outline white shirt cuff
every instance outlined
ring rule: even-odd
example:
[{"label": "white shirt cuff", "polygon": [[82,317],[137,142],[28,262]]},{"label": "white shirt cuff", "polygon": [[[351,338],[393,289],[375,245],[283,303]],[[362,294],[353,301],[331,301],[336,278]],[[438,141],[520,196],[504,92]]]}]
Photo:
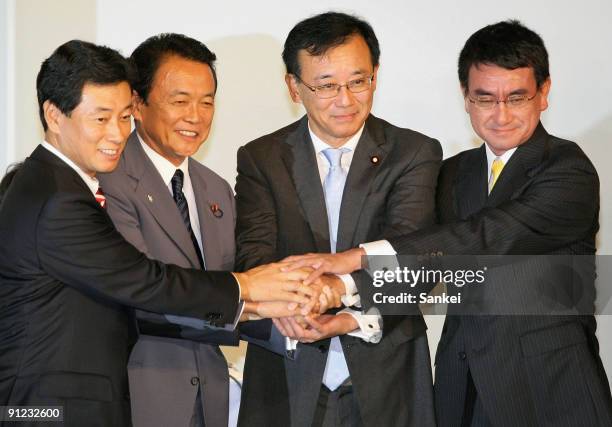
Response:
[{"label": "white shirt cuff", "polygon": [[338,276],[345,286],[345,295],[342,296],[341,299],[342,304],[347,307],[354,306],[360,306],[360,297],[355,282],[353,278],[350,274],[343,274]]},{"label": "white shirt cuff", "polygon": [[373,307],[368,312],[368,314],[348,308],[341,310],[336,314],[345,313],[350,314],[357,321],[359,328],[347,334],[348,335],[360,338],[366,342],[373,343],[379,343],[382,337],[382,317],[377,308]]},{"label": "white shirt cuff", "polygon": [[398,255],[390,243],[386,240],[380,240],[378,241],[365,243],[358,245],[365,250],[367,256],[386,255]]},{"label": "white shirt cuff", "polygon": [[297,349],[298,340],[289,338],[290,337],[285,337],[285,347],[286,351],[293,351]]}]

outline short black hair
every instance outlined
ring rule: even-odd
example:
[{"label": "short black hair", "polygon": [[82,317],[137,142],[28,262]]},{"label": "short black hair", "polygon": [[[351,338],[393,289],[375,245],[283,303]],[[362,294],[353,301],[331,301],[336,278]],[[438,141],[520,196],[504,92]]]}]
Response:
[{"label": "short black hair", "polygon": [[341,45],[350,37],[356,35],[363,37],[370,51],[372,65],[376,67],[379,63],[380,51],[378,40],[370,24],[365,21],[354,16],[338,12],[326,12],[303,20],[294,26],[289,33],[285,42],[282,57],[286,67],[287,73],[299,76],[301,71],[298,59],[299,50],[305,49],[310,55],[317,56],[323,55],[330,49]]},{"label": "short black hair", "polygon": [[484,27],[473,34],[466,42],[459,56],[458,67],[459,82],[467,93],[468,87],[469,72],[472,66],[485,65],[495,65],[510,70],[525,67],[529,67],[533,69],[536,82],[538,89],[549,77],[549,67],[548,54],[543,41],[539,35],[516,20],[507,20]]},{"label": "short black hair", "polygon": [[44,115],[43,104],[48,100],[56,106],[64,115],[69,116],[81,101],[83,87],[87,83],[103,85],[117,84],[123,82],[129,83],[133,78],[133,73],[129,61],[118,52],[110,48],[79,40],[71,40],[58,47],[42,64],[37,77],[37,93],[40,117],[44,131],[48,128]]},{"label": "short black hair", "polygon": [[162,33],[149,38],[139,45],[131,54],[130,59],[136,70],[136,75],[132,85],[133,88],[143,100],[146,104],[157,71],[163,60],[170,56],[175,55],[182,58],[202,63],[208,65],[212,72],[216,91],[218,83],[214,63],[216,59],[216,55],[204,44],[197,40],[182,34],[172,33]]}]

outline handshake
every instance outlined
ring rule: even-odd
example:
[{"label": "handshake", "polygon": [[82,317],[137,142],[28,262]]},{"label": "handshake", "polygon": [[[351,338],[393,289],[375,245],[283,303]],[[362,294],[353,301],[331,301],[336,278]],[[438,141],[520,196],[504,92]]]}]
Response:
[{"label": "handshake", "polygon": [[242,273],[234,273],[241,286],[241,298],[246,302],[241,320],[257,320],[263,318],[272,318],[278,330],[285,336],[304,342],[312,342],[332,336],[345,334],[358,328],[357,322],[350,314],[328,315],[324,314],[327,310],[342,306],[341,298],[346,292],[345,283],[337,276],[323,273],[347,273],[360,268],[362,252],[352,253],[354,266],[335,264],[333,269],[326,263],[321,263],[322,258],[326,261],[340,261],[340,254],[311,254],[287,258],[280,262],[260,266]]}]

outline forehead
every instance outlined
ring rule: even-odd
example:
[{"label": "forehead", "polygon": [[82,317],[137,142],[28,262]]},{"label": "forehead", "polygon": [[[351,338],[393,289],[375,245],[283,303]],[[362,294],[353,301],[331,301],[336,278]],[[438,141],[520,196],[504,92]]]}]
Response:
[{"label": "forehead", "polygon": [[85,83],[81,93],[81,100],[77,108],[91,110],[95,109],[114,110],[122,110],[130,106],[131,102],[131,88],[127,81],[111,84],[103,84]]},{"label": "forehead", "polygon": [[321,55],[318,56],[310,55],[304,48],[298,52],[298,60],[302,74],[308,73],[319,76],[324,75],[334,75],[342,71],[353,72],[359,71],[366,72],[371,72],[373,68],[370,51],[368,46],[362,36],[358,35],[348,37],[342,44],[331,48]]},{"label": "forehead", "polygon": [[[160,90],[164,91],[181,90],[187,91],[187,89],[209,91],[214,89],[214,80],[211,68],[208,64],[188,59],[175,55],[169,55],[162,59],[154,75],[151,91]],[[189,84],[190,88],[186,87]]]},{"label": "forehead", "polygon": [[479,90],[496,90],[511,89],[513,90],[521,88],[530,89],[535,88],[536,84],[535,76],[533,68],[529,67],[524,67],[513,69],[508,69],[500,67],[496,65],[482,64],[471,65],[468,76],[468,84],[470,91]]}]

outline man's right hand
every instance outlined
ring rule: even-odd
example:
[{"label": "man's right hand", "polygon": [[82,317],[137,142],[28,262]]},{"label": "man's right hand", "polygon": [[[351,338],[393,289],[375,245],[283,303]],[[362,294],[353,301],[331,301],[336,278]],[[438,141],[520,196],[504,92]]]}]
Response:
[{"label": "man's right hand", "polygon": [[318,298],[318,293],[316,289],[302,283],[313,269],[307,268],[298,268],[285,272],[281,271],[282,264],[278,263],[273,263],[254,268],[243,273],[234,273],[240,285],[241,291],[241,300],[258,302],[269,301],[278,301],[293,302],[306,305],[313,304],[312,298]]},{"label": "man's right hand", "polygon": [[283,271],[291,271],[306,267],[310,267],[314,269],[306,280],[307,285],[325,273],[348,274],[361,268],[361,258],[366,255],[364,249],[360,248],[355,248],[343,252],[332,254],[309,253],[309,254],[288,257],[281,261],[284,262]]}]

